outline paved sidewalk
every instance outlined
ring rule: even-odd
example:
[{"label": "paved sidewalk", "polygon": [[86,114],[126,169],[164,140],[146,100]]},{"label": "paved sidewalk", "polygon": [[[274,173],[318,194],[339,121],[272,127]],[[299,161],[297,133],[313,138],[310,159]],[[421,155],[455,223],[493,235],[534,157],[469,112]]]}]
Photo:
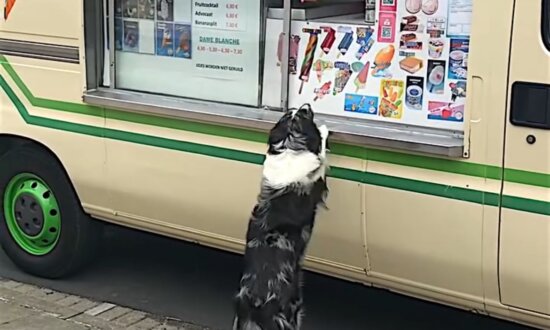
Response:
[{"label": "paved sidewalk", "polygon": [[91,301],[87,299],[5,279],[0,278],[0,330],[97,330],[101,329],[110,330],[126,329],[131,330],[210,330],[203,327],[182,322],[178,320],[151,315],[147,313],[106,303]]}]

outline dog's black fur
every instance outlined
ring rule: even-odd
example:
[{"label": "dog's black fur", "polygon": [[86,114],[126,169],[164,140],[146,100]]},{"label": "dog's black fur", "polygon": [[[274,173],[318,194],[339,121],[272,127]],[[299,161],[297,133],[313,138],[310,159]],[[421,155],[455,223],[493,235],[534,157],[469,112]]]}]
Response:
[{"label": "dog's black fur", "polygon": [[[269,136],[267,158],[279,156],[286,152],[291,154],[297,159],[308,153],[315,155],[319,165],[307,173],[303,179],[283,186],[275,185],[264,175],[258,200],[253,210],[246,237],[247,243],[244,260],[244,269],[240,284],[240,290],[236,297],[236,309],[233,330],[299,330],[303,313],[303,304],[301,286],[302,269],[301,264],[314,225],[317,208],[324,203],[328,190],[325,179],[325,155],[327,130],[324,138],[313,120],[314,116],[310,106],[306,104],[299,109],[286,113],[272,129]],[[289,160],[284,166],[297,166],[301,164]],[[269,166],[266,161],[263,167]]]}]

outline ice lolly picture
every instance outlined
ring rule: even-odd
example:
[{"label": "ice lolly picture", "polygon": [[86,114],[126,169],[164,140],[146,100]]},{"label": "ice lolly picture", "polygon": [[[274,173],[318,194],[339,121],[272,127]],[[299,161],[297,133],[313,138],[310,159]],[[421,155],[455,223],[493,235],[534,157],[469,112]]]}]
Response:
[{"label": "ice lolly picture", "polygon": [[357,60],[361,60],[361,59],[372,47],[374,43],[374,39],[372,37],[375,31],[371,28],[361,27],[357,27],[357,35],[356,42],[360,47],[355,56],[356,56]]},{"label": "ice lolly picture", "polygon": [[329,61],[321,60],[323,59],[318,59],[314,62],[313,66],[315,71],[317,75],[318,81],[321,82],[322,78],[322,76],[325,70],[331,69],[333,68],[333,64]]},{"label": "ice lolly picture", "polygon": [[346,55],[346,54],[350,47],[353,41],[353,31],[350,31],[346,32],[340,43],[338,47],[339,53],[337,56],[338,57]]},{"label": "ice lolly picture", "polygon": [[329,27],[321,27],[321,28],[325,33],[326,31],[326,36],[321,44],[321,48],[323,52],[321,55],[326,54],[328,54],[331,50],[336,39],[336,32],[333,28]]},{"label": "ice lolly picture", "polygon": [[352,73],[352,71],[349,63],[343,62],[336,62],[334,66],[338,69],[335,75],[335,84],[333,90],[333,95],[335,95],[343,91]]},{"label": "ice lolly picture", "polygon": [[16,0],[7,0],[6,2],[5,0],[4,13],[4,19],[6,20],[8,17],[15,4]]},{"label": "ice lolly picture", "polygon": [[329,82],[325,82],[320,88],[316,88],[314,91],[314,92],[316,95],[313,100],[314,101],[318,101],[316,100],[321,99],[326,95],[330,93],[330,91],[332,83],[331,81],[327,81]]},{"label": "ice lolly picture", "polygon": [[361,89],[365,88],[370,68],[370,63],[368,60],[367,62],[355,78],[354,83],[356,87],[356,93]]},{"label": "ice lolly picture", "polygon": [[308,42],[303,59],[299,77],[301,81],[301,84],[299,90],[299,94],[301,94],[303,89],[304,83],[309,81],[310,73],[313,65],[313,61],[318,42],[318,37],[321,32],[321,29],[314,29],[304,28],[302,31],[305,33],[309,33],[309,38]]}]

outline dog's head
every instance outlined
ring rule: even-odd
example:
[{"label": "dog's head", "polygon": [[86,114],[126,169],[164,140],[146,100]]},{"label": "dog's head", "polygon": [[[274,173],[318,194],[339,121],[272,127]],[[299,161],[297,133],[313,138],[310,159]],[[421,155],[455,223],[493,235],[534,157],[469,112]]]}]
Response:
[{"label": "dog's head", "polygon": [[268,142],[269,148],[267,154],[276,155],[289,150],[297,152],[310,152],[316,155],[320,154],[323,147],[323,143],[326,143],[326,136],[324,139],[321,131],[314,121],[314,114],[309,104],[305,104],[297,109],[291,109],[280,118],[270,132]]},{"label": "dog's head", "polygon": [[292,109],[283,115],[270,132],[268,140],[268,149],[263,172],[265,184],[277,189],[295,184],[308,186],[320,179],[324,180],[327,164],[326,160],[327,142],[329,131],[325,125],[318,127],[314,120],[314,114],[309,104],[305,104],[298,109]]}]

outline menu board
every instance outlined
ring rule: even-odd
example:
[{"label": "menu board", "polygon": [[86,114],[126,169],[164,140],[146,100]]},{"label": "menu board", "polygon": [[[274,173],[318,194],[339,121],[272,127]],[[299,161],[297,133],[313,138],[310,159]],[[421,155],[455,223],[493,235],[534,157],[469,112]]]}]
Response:
[{"label": "menu board", "polygon": [[[238,0],[115,0],[115,9],[116,82],[118,88],[122,88],[223,102],[258,106],[260,3]],[[241,93],[233,93],[238,88]]]},{"label": "menu board", "polygon": [[[326,114],[456,130],[462,130],[467,92],[467,83],[469,40],[472,0],[377,0],[376,25],[366,26],[363,19],[349,20],[334,18],[319,20],[293,22],[290,50],[289,106],[297,107],[304,103],[311,103],[314,111]],[[273,62],[280,61],[272,54],[277,46],[266,36],[266,42],[272,42],[266,48],[266,66],[274,67]],[[267,23],[269,33],[274,33],[278,28],[279,22],[272,21]],[[264,103],[274,98],[264,94]],[[264,91],[271,93],[270,89],[264,85]]]}]

